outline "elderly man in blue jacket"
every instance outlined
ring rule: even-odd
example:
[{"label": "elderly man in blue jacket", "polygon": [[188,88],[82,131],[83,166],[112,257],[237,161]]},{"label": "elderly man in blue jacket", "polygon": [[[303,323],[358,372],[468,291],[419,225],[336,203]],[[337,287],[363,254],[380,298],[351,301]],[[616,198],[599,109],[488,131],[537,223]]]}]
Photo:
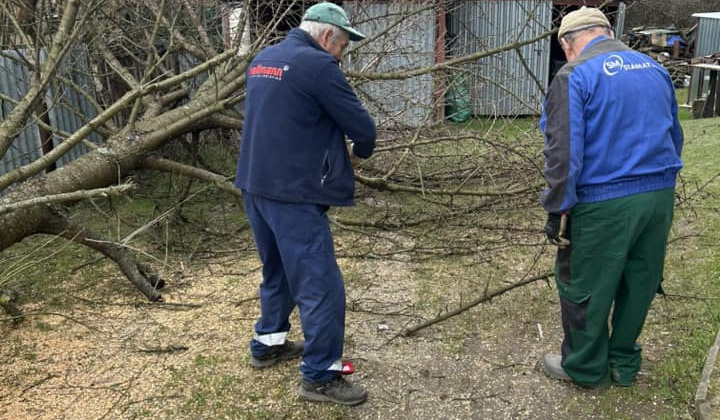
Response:
[{"label": "elderly man in blue jacket", "polygon": [[561,355],[545,354],[542,365],[550,377],[573,381],[586,387],[628,386],[633,384],[641,364],[641,348],[636,342],[655,294],[661,283],[666,244],[673,216],[674,187],[682,162],[680,158],[683,140],[672,81],[667,71],[646,55],[634,51],[613,38],[608,20],[599,9],[582,8],[564,16],[557,36],[569,62],[557,74],[548,91],[541,125],[546,137],[544,174],[548,185],[541,201],[548,215],[545,231],[551,243],[558,245],[555,274],[560,300],[564,336]]},{"label": "elderly man in blue jacket", "polygon": [[[375,146],[376,125],[348,83],[338,64],[350,41],[361,41],[365,37],[351,26],[344,9],[325,1],[307,9],[299,28],[292,29],[286,39],[261,51],[248,67],[245,117],[235,185],[242,190],[245,208],[263,266],[263,281],[260,287],[260,317],[255,326],[255,334],[250,343],[252,367],[261,368],[302,355],[300,397],[312,401],[327,401],[347,405],[357,405],[367,400],[367,390],[346,380],[341,376],[345,315],[345,296],[343,280],[335,257],[332,237],[326,213],[330,206],[348,206],[354,203],[354,172],[352,164],[356,159],[370,157]],[[289,314],[298,306],[305,342],[293,342],[286,339],[290,327]]]}]

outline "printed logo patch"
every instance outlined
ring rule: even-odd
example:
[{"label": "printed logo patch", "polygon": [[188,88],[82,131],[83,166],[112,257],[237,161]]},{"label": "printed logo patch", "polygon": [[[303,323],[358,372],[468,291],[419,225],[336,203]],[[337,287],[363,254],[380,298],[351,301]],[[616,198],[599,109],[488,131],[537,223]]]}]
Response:
[{"label": "printed logo patch", "polygon": [[648,69],[653,66],[648,62],[625,64],[623,58],[617,54],[613,54],[608,56],[603,63],[603,71],[609,76],[613,76],[617,74],[621,71],[630,71]]},{"label": "printed logo patch", "polygon": [[265,66],[261,65],[257,65],[249,69],[249,77],[261,77],[270,78],[278,80],[282,80],[284,72],[289,70],[289,66],[287,65],[280,67]]},{"label": "printed logo patch", "polygon": [[613,54],[606,58],[603,64],[603,69],[606,74],[610,76],[614,76],[616,74],[622,69],[624,62],[622,58],[618,55]]}]

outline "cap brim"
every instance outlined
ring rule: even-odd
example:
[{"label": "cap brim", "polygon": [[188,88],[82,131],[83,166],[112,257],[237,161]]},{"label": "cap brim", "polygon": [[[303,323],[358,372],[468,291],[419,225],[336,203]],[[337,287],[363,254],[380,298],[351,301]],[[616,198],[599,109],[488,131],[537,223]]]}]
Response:
[{"label": "cap brim", "polygon": [[366,36],[354,29],[348,26],[343,26],[342,29],[346,31],[348,33],[350,41],[358,41],[362,40],[366,38]]}]

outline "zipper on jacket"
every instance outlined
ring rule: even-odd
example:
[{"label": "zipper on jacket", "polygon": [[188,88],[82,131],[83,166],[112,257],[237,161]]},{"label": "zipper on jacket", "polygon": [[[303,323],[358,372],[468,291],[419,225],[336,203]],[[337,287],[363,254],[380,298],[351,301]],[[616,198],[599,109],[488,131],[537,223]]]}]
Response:
[{"label": "zipper on jacket", "polygon": [[320,182],[322,187],[323,186],[324,186],[326,180],[331,171],[331,167],[329,161],[329,150],[324,153],[326,154],[325,155],[323,161],[323,168]]}]

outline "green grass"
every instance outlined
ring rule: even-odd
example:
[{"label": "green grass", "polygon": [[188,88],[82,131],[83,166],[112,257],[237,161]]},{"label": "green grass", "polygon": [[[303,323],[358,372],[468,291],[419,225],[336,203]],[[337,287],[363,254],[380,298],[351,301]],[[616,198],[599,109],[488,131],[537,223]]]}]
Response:
[{"label": "green grass", "polygon": [[22,305],[31,302],[45,304],[49,310],[67,308],[76,302],[75,297],[94,290],[100,295],[110,295],[114,293],[126,293],[132,289],[127,281],[114,281],[117,276],[107,275],[117,268],[99,254],[83,246],[61,239],[38,235],[29,238],[0,254],[0,277],[8,280],[4,285],[18,292],[19,298],[18,303]]},{"label": "green grass", "polygon": [[678,113],[679,119],[682,121],[686,121],[692,119],[691,108],[686,105],[688,94],[688,88],[682,88],[680,89],[676,89],[676,99],[679,106]]},{"label": "green grass", "polygon": [[[656,299],[653,310],[641,339],[652,339],[661,350],[661,356],[649,375],[650,385],[646,392],[636,388],[633,397],[643,401],[658,398],[668,402],[672,410],[660,417],[670,419],[689,418],[689,408],[698,385],[706,354],[713,343],[720,324],[720,259],[718,255],[720,248],[720,177],[705,186],[707,181],[720,174],[718,159],[720,155],[720,142],[714,134],[720,132],[720,118],[683,121],[686,140],[683,155],[685,166],[681,173],[683,181],[676,191],[679,197],[674,226],[671,235],[666,262],[664,288],[669,297]],[[616,397],[612,392],[602,397],[610,406]]]},{"label": "green grass", "polygon": [[[233,240],[249,237],[247,222],[237,198],[201,181],[193,181],[187,194],[188,179],[177,175],[153,172],[139,172],[133,175],[133,181],[138,185],[132,196],[97,198],[71,206],[69,218],[113,241],[121,241],[129,235],[138,232],[128,244],[138,260],[158,271],[174,269],[165,257],[185,257],[190,254],[203,255],[223,247],[221,239],[225,234]],[[86,247],[61,238],[34,234],[0,253],[0,287],[18,291],[20,305],[31,303],[46,305],[48,310],[67,308],[78,302],[78,296],[111,300],[116,297],[141,296],[122,274],[115,263]],[[235,156],[222,144],[211,147],[206,143],[202,151],[203,162],[224,173],[233,173]]]},{"label": "green grass", "polygon": [[[689,120],[682,118],[687,140],[684,152],[683,187],[678,192],[681,198],[668,254],[664,286],[670,297],[657,299],[642,338],[653,345],[657,359],[640,387],[612,389],[592,397],[593,403],[588,405],[587,395],[579,394],[578,400],[567,401],[568,418],[586,418],[590,411],[595,418],[622,419],[638,418],[617,410],[652,405],[659,400],[666,412],[653,414],[653,419],[687,419],[705,357],[720,324],[720,266],[718,242],[720,235],[720,178],[704,187],[706,181],[719,173],[720,141],[715,133],[720,132],[720,119]],[[195,355],[188,364],[177,367],[169,384],[162,384],[167,395],[175,395],[163,409],[164,418],[228,418],[254,420],[277,418],[351,418],[350,408],[299,403],[294,394],[298,368],[291,362],[268,374],[239,369],[246,355],[204,354]],[[91,293],[111,301],[112,297],[138,294],[107,259],[84,266],[98,257],[95,253],[77,245],[44,244],[47,238],[31,238],[3,253],[3,269],[17,267],[13,275],[20,277],[24,302],[44,304],[51,308],[71,305],[75,294]],[[410,274],[417,283],[413,309],[430,317],[464,302],[459,296],[445,293],[449,290],[464,293],[465,302],[485,291],[485,281],[492,281],[489,291],[495,289],[499,280],[512,281],[523,265],[503,256],[504,249],[492,254],[478,253],[497,261],[483,270],[475,255],[456,257],[430,257],[415,265]],[[210,254],[222,241],[202,239],[203,227],[234,235],[246,225],[241,210],[231,206],[233,200],[196,181],[191,190],[197,197],[183,206],[183,214],[191,223],[171,219],[168,232],[161,223],[140,235],[134,244],[161,259],[164,249],[184,255],[196,245]],[[147,188],[134,197],[77,206],[74,215],[115,238],[121,238],[172,206],[176,193],[183,190],[186,181],[171,176],[157,175],[138,179]],[[442,343],[448,355],[463,355],[467,352],[463,339],[482,329],[491,329],[501,316],[528,323],[547,314],[549,290],[528,297],[518,312],[503,307],[508,301],[492,302],[480,310],[470,311],[438,326],[436,333],[451,332]],[[373,198],[387,200],[388,208],[376,207],[373,214],[368,213],[369,206],[333,210],[332,215],[370,220],[443,208],[447,204],[418,195],[385,197],[374,191],[364,191]],[[422,245],[429,248],[476,236],[472,220],[466,227],[456,225],[454,231],[442,231],[442,220],[407,231]],[[501,128],[498,139],[535,133],[540,150],[542,142],[535,118],[512,120],[471,120],[463,128],[480,131]],[[520,218],[518,224],[531,225],[542,214],[538,206],[531,217],[524,211],[506,211],[493,217]],[[38,357],[26,343],[5,342],[16,349],[15,357],[31,360]],[[349,271],[345,273],[348,287],[363,286],[362,275]],[[364,241],[356,238],[344,247],[348,252],[363,252]],[[37,331],[49,332],[60,327],[35,322]],[[531,259],[534,249],[526,248],[514,257]],[[53,255],[44,262],[24,258],[28,255]],[[227,279],[227,287],[245,280],[239,275]],[[116,211],[119,216],[109,222],[102,212]],[[151,411],[137,411],[136,418],[151,418]],[[451,203],[456,206],[472,201],[468,197]],[[244,390],[248,382],[256,384],[249,393]],[[493,237],[486,233],[477,243]],[[224,163],[222,153],[216,160]]]},{"label": "green grass", "polygon": [[[720,257],[720,216],[720,147],[720,118],[696,120],[691,119],[689,109],[682,107],[679,111],[685,134],[685,146],[683,152],[684,167],[677,189],[678,198],[675,221],[667,254],[664,287],[669,297],[657,299],[639,342],[648,341],[653,347],[654,362],[647,375],[640,380],[641,386],[629,388],[614,388],[596,395],[597,403],[589,406],[586,401],[569,401],[566,408],[580,418],[587,415],[589,410],[599,418],[617,419],[642,418],[621,412],[638,413],[662,401],[663,413],[645,413],[655,419],[692,419],[692,404],[708,349],[714,342],[720,323]],[[479,130],[486,130],[491,121],[473,120],[465,126]],[[533,126],[520,119],[521,127],[510,130],[516,134]],[[678,102],[684,104],[687,90],[678,90]]]},{"label": "green grass", "polygon": [[193,365],[176,370],[165,391],[182,395],[178,402],[169,406],[162,411],[163,418],[262,420],[281,418],[302,419],[306,418],[347,419],[349,411],[347,407],[303,403],[297,400],[294,391],[296,364],[292,363],[270,370],[260,372],[238,368],[239,363],[245,364],[246,360],[240,360],[234,355],[230,357],[201,355],[196,357]]}]

